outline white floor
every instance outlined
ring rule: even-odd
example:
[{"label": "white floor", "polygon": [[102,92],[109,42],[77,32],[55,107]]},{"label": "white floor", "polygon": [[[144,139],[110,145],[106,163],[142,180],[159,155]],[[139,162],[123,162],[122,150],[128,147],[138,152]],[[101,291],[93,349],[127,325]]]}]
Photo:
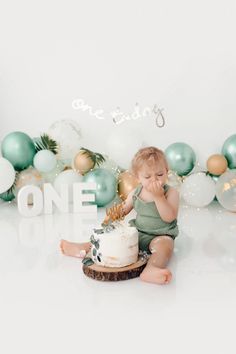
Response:
[{"label": "white floor", "polygon": [[[98,220],[89,215],[86,219],[77,214],[53,214],[27,219],[20,217],[15,203],[0,203],[0,237],[1,241],[0,254],[0,350],[1,354],[14,353],[72,353],[87,352],[99,353],[138,352],[171,353],[178,351],[182,353],[235,353],[236,283],[236,214],[228,212],[220,207],[217,202],[213,202],[209,207],[201,209],[192,208],[182,204],[179,215],[180,234],[176,240],[174,255],[169,266],[173,273],[173,280],[171,284],[164,286],[145,283],[138,278],[128,281],[108,283],[92,280],[83,274],[80,260],[61,255],[59,249],[59,239],[64,238],[83,242],[89,238],[91,229],[97,222],[103,219],[105,209],[99,209]],[[131,213],[126,220],[136,215]]]}]

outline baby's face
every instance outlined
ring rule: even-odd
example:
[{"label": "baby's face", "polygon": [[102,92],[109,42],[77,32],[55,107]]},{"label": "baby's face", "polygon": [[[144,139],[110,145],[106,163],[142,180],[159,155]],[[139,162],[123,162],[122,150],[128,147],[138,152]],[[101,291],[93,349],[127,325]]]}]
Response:
[{"label": "baby's face", "polygon": [[156,165],[151,166],[151,167],[144,163],[144,165],[139,170],[137,174],[137,176],[140,182],[143,186],[144,188],[148,186],[152,182],[156,181],[160,182],[161,186],[162,186],[166,183],[168,175],[168,172],[166,168],[164,163],[160,163]]}]

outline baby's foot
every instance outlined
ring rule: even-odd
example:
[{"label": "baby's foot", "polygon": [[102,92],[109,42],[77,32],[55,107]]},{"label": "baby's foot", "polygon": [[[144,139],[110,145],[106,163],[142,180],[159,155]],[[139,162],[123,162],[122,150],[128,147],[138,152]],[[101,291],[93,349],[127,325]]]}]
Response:
[{"label": "baby's foot", "polygon": [[160,284],[167,284],[171,281],[172,277],[172,276],[171,272],[167,269],[158,268],[152,265],[147,265],[149,266],[146,266],[142,273],[140,275],[140,279],[146,282],[148,282]]},{"label": "baby's foot", "polygon": [[86,254],[86,251],[83,244],[70,242],[65,240],[61,240],[60,246],[61,250],[62,253],[68,256],[70,256],[80,258],[84,258]]}]

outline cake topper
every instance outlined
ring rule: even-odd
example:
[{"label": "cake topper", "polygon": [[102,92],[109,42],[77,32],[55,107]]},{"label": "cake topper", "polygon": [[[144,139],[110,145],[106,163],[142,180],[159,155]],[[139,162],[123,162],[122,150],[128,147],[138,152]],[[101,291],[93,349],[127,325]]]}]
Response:
[{"label": "cake topper", "polygon": [[106,216],[104,220],[101,224],[101,227],[93,229],[94,233],[98,234],[97,235],[105,233],[108,233],[115,229],[120,223],[119,221],[123,220],[125,215],[124,208],[124,202],[123,202],[119,204],[114,204],[112,207],[108,208],[106,208]]},{"label": "cake topper", "polygon": [[102,224],[102,225],[106,225],[110,223],[108,222],[114,221],[112,222],[119,220],[123,220],[125,216],[124,204],[126,204],[123,202],[119,204],[115,204],[111,207],[110,208],[106,208],[106,216]]}]

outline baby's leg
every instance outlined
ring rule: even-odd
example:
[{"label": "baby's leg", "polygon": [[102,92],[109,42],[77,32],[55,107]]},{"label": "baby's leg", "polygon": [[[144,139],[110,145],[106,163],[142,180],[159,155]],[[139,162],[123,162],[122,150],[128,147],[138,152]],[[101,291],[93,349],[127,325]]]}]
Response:
[{"label": "baby's leg", "polygon": [[170,236],[165,235],[159,236],[154,238],[150,243],[149,248],[152,254],[149,259],[147,264],[140,276],[141,280],[148,282],[160,284],[166,284],[170,282],[172,275],[170,271],[166,267],[167,264],[173,252],[174,244],[173,240]]},{"label": "baby's leg", "polygon": [[68,256],[70,256],[80,258],[84,258],[85,256],[89,251],[91,247],[91,242],[79,243],[70,242],[65,240],[61,240],[60,246],[62,253]]}]

